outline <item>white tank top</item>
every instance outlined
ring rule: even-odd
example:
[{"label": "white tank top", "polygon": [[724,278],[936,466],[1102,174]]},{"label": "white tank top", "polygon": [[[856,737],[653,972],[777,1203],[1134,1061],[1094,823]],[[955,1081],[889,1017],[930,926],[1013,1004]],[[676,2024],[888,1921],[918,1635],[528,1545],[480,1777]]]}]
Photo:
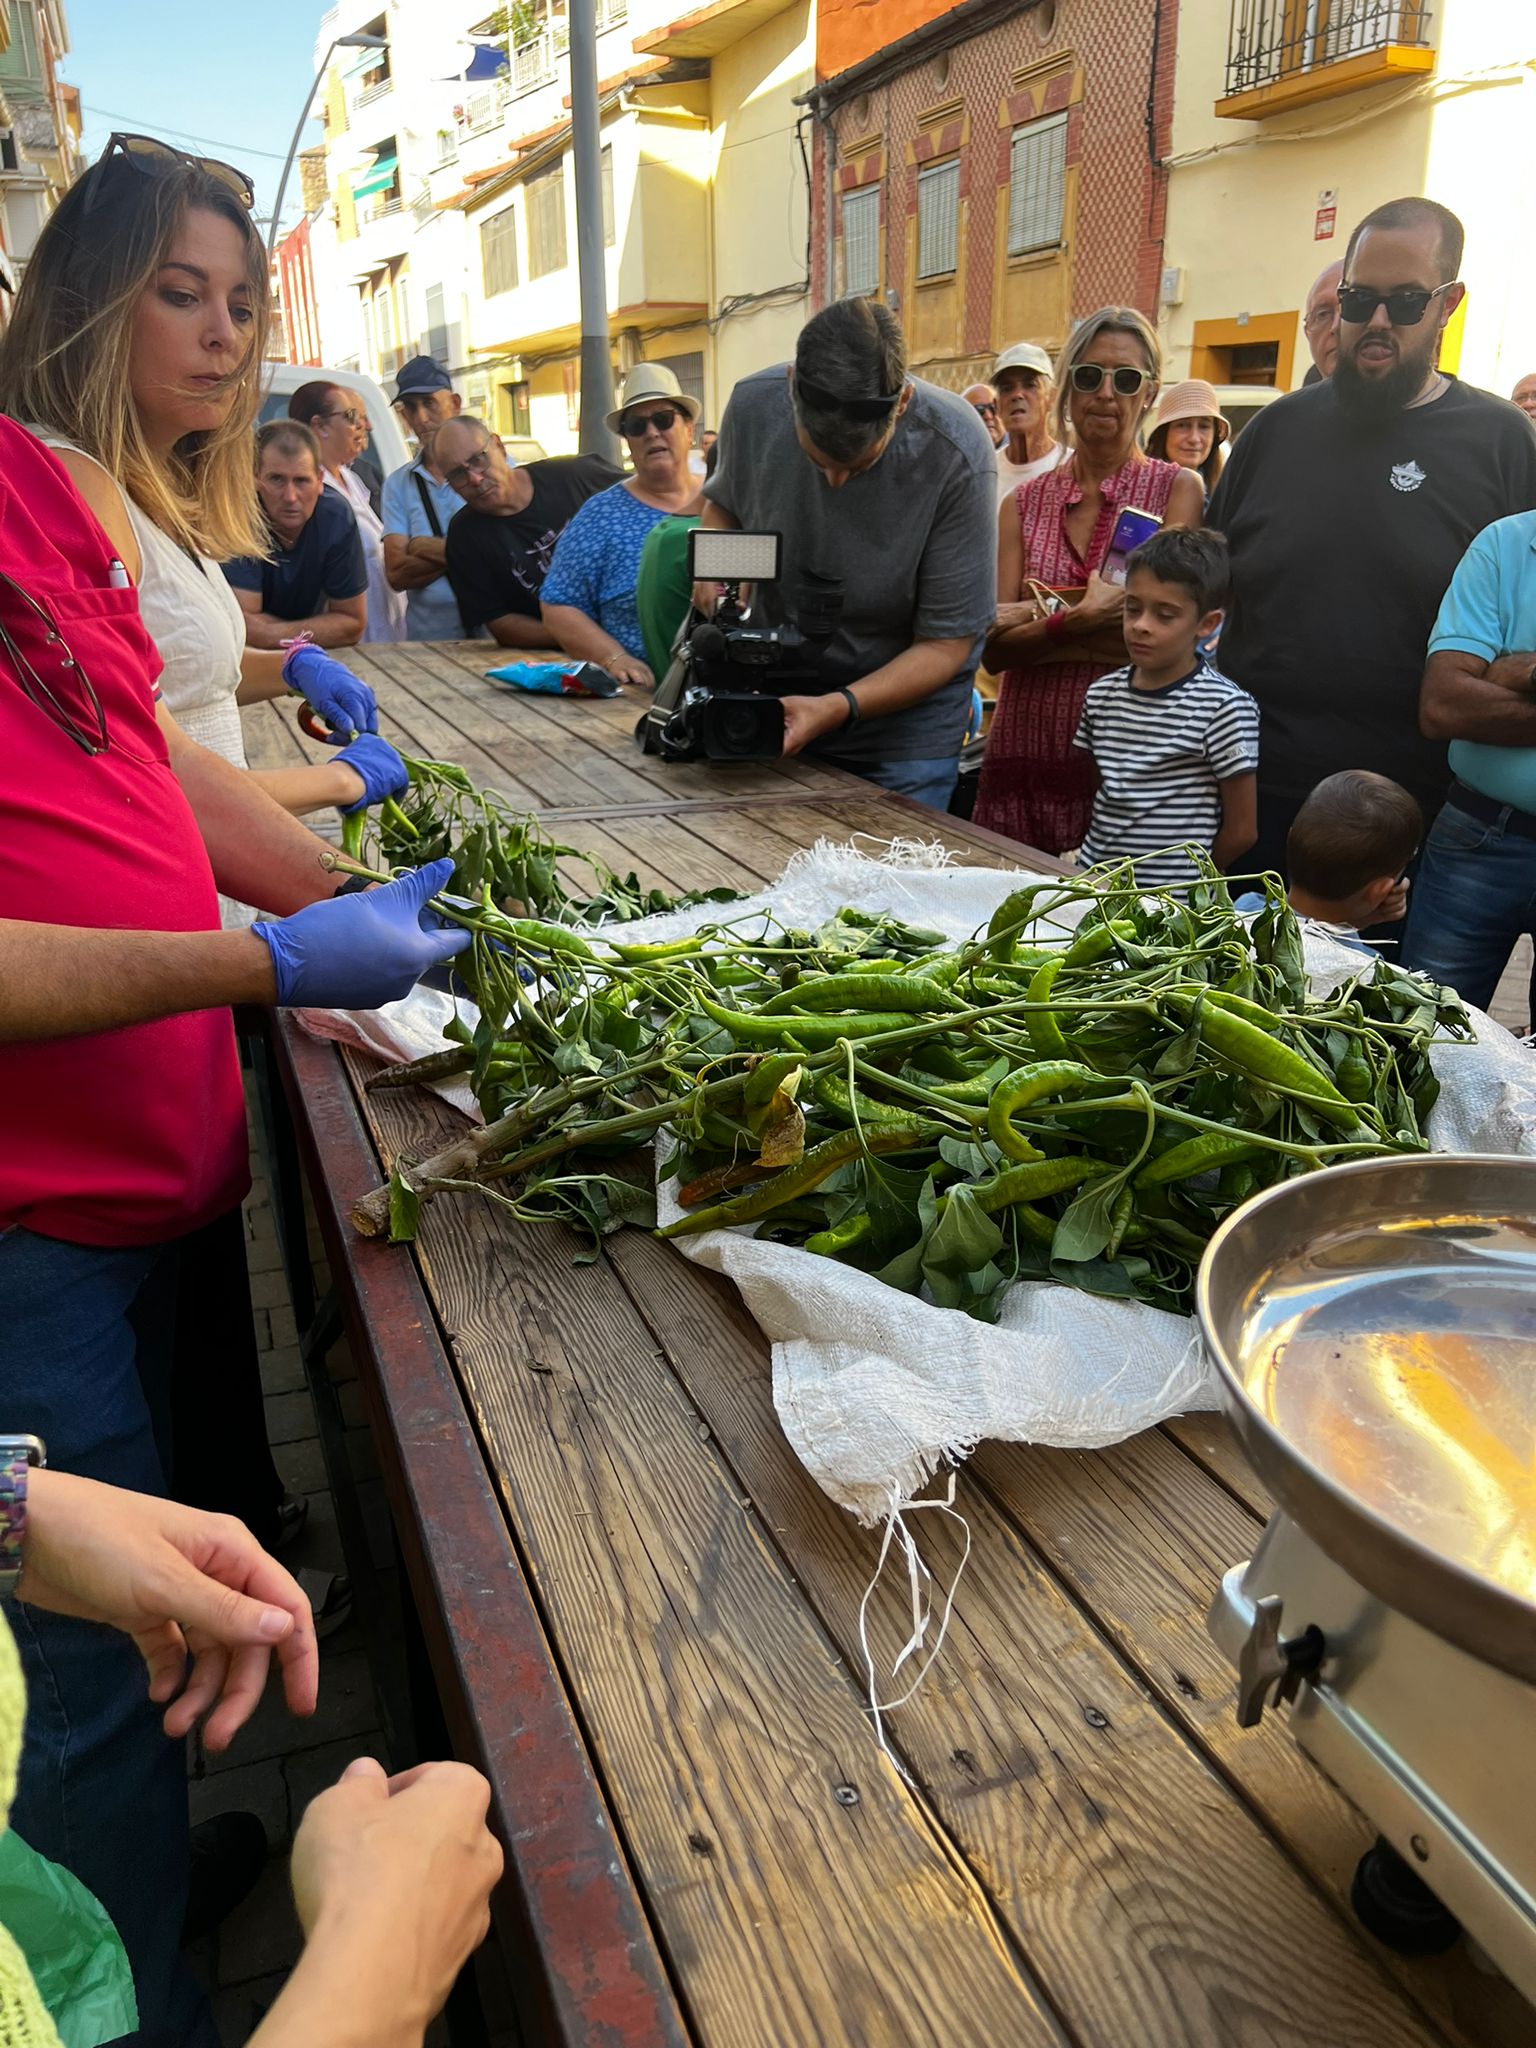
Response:
[{"label": "white tank top", "polygon": [[[247,766],[236,694],[241,678],[240,662],[246,643],[243,612],[218,563],[204,557],[193,558],[166,535],[113,480],[141,551],[138,593],[141,617],[165,664],[159,683],[165,702],[188,737],[242,769]],[[251,923],[257,913],[220,895],[221,922],[227,927]],[[62,435],[43,428],[30,429],[46,445],[96,459]]]}]

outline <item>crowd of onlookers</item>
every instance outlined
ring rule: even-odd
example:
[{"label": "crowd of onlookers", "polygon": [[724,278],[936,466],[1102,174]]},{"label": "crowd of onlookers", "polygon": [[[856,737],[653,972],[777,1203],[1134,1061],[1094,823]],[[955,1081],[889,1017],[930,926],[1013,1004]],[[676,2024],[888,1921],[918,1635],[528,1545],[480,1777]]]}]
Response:
[{"label": "crowd of onlookers", "polygon": [[[748,593],[759,625],[823,624],[802,664],[779,672],[785,742],[939,810],[954,802],[978,677],[995,700],[973,799],[980,826],[1087,864],[1132,860],[1147,887],[1184,887],[1208,859],[1237,882],[1278,868],[1297,911],[1355,945],[1372,939],[1485,1005],[1536,899],[1536,375],[1504,402],[1438,369],[1441,335],[1462,299],[1460,223],[1428,199],[1402,199],[1367,215],[1306,300],[1309,379],[1233,435],[1213,388],[1196,379],[1165,388],[1158,336],[1134,308],[1104,307],[1076,323],[1058,357],[1020,340],[962,395],[911,377],[897,319],[870,299],[839,300],[805,323],[792,359],[741,380],[714,435],[665,365],[636,364],[608,417],[628,466],[592,454],[517,463],[429,356],[405,364],[392,396],[416,450],[373,497],[355,465],[369,434],[359,397],[319,377],[258,431],[269,279],[248,183],[226,165],[117,135],[39,237],[0,354],[0,1057],[0,1422],[36,1435],[0,1438],[0,1580],[31,1698],[14,1810],[18,1839],[90,1886],[124,1942],[144,2038],[209,2046],[213,2023],[179,1956],[179,1936],[225,1911],[261,1866],[259,1826],[188,1827],[182,1757],[159,1729],[223,1745],[253,1707],[274,1651],[296,1710],[313,1705],[316,1631],[345,1614],[344,1583],[307,1595],[274,1558],[304,1524],[267,1451],[241,1221],[246,1139],[233,1005],[378,1006],[466,943],[426,909],[449,863],[373,890],[337,889],[303,814],[377,804],[407,783],[368,686],[333,654],[360,641],[461,637],[597,665],[637,692],[662,684],[715,592],[688,579],[694,527],[778,534],[781,575]],[[498,1863],[477,1775],[438,1765],[391,1780],[367,1766],[314,1805],[294,1862],[310,1950],[259,2036],[263,2046],[332,2039],[335,2013],[379,2012],[416,2039],[481,1929]],[[249,771],[239,708],[288,694],[305,697],[335,745],[325,764]],[[0,2020],[30,2011],[27,1973],[0,1938]],[[21,1685],[0,1628],[0,1783]]]}]

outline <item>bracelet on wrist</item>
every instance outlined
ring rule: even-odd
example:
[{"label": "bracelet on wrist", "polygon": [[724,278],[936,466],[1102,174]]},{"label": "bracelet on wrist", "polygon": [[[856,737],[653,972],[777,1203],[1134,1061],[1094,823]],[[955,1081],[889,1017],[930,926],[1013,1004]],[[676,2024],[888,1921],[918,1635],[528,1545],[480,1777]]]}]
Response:
[{"label": "bracelet on wrist", "polygon": [[838,691],[848,708],[845,726],[850,726],[859,721],[862,715],[860,704],[850,687],[844,686]]},{"label": "bracelet on wrist", "polygon": [[13,1596],[22,1572],[22,1550],[26,1531],[28,1480],[31,1468],[46,1464],[46,1448],[36,1435],[0,1436],[0,1595]]}]

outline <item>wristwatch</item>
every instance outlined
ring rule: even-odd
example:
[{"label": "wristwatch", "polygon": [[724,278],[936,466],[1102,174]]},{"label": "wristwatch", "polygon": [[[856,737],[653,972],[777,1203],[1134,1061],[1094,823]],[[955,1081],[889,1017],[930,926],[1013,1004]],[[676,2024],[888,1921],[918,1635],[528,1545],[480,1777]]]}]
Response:
[{"label": "wristwatch", "polygon": [[25,1534],[29,1470],[46,1465],[46,1447],[36,1435],[0,1435],[0,1597],[12,1597],[22,1572],[22,1547]]}]

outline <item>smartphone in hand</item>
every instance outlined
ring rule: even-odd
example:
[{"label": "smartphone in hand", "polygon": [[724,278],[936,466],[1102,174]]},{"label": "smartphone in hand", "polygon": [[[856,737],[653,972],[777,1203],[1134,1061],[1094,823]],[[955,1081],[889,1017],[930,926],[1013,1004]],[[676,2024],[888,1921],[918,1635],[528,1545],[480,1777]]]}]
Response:
[{"label": "smartphone in hand", "polygon": [[1128,558],[1133,551],[1156,532],[1163,522],[1158,516],[1137,509],[1125,508],[1118,516],[1111,536],[1110,543],[1099,572],[1104,581],[1118,585],[1125,584]]}]

